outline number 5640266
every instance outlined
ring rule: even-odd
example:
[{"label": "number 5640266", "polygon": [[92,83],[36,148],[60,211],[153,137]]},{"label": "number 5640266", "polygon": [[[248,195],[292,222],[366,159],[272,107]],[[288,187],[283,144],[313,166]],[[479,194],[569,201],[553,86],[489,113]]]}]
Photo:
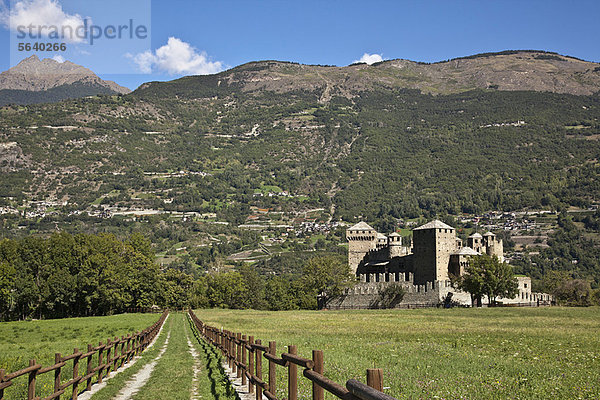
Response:
[{"label": "number 5640266", "polygon": [[18,51],[66,51],[67,47],[65,43],[48,43],[42,42],[26,43],[20,42],[22,43],[18,43]]}]

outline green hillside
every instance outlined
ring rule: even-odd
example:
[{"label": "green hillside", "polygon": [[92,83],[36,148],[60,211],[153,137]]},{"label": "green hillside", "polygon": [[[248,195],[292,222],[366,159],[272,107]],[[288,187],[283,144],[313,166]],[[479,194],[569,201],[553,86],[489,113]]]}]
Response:
[{"label": "green hillside", "polygon": [[[13,211],[1,218],[0,231],[6,237],[48,232],[65,223],[69,232],[146,232],[166,261],[172,254],[189,253],[196,262],[246,250],[252,259],[268,254],[257,247],[260,236],[237,228],[251,220],[279,226],[270,230],[277,235],[304,221],[369,221],[384,231],[394,229],[398,219],[533,209],[560,210],[571,208],[585,209],[596,206],[599,198],[600,104],[597,64],[544,52],[504,52],[427,65],[396,59],[371,66],[363,64],[341,67],[312,66],[272,61],[249,63],[215,75],[186,77],[168,82],[148,82],[130,95],[69,100],[59,103],[0,108],[0,205]],[[192,213],[203,220],[174,226],[173,213]],[[529,80],[505,85],[503,78],[519,71],[532,71]],[[50,199],[56,203],[37,214],[36,202]],[[115,218],[99,219],[100,210],[109,208]],[[307,250],[311,242],[293,244],[295,250]],[[292,247],[277,244],[274,249],[283,253]],[[308,214],[311,209],[322,210],[317,217]],[[593,229],[587,239],[596,242]]]}]

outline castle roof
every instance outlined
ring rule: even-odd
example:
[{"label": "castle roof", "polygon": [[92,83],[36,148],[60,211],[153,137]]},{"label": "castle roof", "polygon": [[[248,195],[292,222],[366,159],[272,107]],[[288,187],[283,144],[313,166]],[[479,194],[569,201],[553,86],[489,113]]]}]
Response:
[{"label": "castle roof", "polygon": [[384,234],[380,233],[377,233],[377,238],[380,239],[387,239],[387,238]]},{"label": "castle roof", "polygon": [[388,237],[397,237],[402,236],[396,232],[394,232],[390,234],[389,233]]},{"label": "castle roof", "polygon": [[496,235],[489,231],[483,234],[484,237],[491,236],[496,236]]},{"label": "castle roof", "polygon": [[476,232],[477,233],[474,233],[467,238],[482,238],[482,235]]},{"label": "castle roof", "polygon": [[439,229],[452,229],[452,230],[456,229],[438,220],[434,220],[421,226],[414,229],[415,230],[420,230]]},{"label": "castle roof", "polygon": [[349,228],[351,230],[356,230],[365,231],[374,230],[374,228],[373,228],[366,223],[362,221]]},{"label": "castle roof", "polygon": [[479,255],[479,253],[473,249],[469,247],[464,247],[460,249],[459,252],[453,254],[462,255]]}]

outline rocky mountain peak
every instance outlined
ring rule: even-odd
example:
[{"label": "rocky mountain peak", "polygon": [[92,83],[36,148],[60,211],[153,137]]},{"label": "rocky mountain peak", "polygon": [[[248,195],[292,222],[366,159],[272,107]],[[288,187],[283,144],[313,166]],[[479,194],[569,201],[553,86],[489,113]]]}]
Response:
[{"label": "rocky mountain peak", "polygon": [[54,59],[48,58],[40,59],[37,55],[33,55],[22,60],[15,66],[0,74],[0,89],[35,91],[43,91],[65,85],[79,84],[83,84],[100,87],[104,87],[116,93],[129,94],[130,90],[115,83],[115,82],[103,80],[87,68],[69,61],[60,62]]},{"label": "rocky mountain peak", "polygon": [[47,75],[54,75],[71,74],[89,76],[95,76],[95,74],[90,70],[84,67],[68,61],[60,62],[54,59],[48,58],[40,60],[37,55],[33,55],[24,59],[14,67],[5,72],[9,74]]}]

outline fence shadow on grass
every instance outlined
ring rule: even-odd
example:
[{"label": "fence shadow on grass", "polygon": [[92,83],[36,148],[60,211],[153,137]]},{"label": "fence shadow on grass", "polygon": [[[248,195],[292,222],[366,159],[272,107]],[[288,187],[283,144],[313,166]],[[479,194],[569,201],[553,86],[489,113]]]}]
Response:
[{"label": "fence shadow on grass", "polygon": [[[206,369],[211,385],[211,392],[215,400],[230,400],[234,398],[240,400],[239,395],[229,380],[221,362],[221,356],[218,350],[204,339],[197,330],[193,322],[188,316],[188,322],[195,338],[201,346],[204,354],[205,362],[204,368]],[[224,393],[218,389],[220,388],[224,389]]]}]

